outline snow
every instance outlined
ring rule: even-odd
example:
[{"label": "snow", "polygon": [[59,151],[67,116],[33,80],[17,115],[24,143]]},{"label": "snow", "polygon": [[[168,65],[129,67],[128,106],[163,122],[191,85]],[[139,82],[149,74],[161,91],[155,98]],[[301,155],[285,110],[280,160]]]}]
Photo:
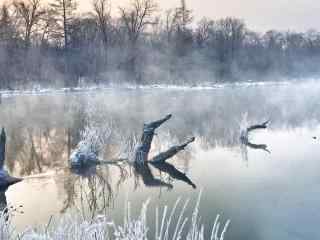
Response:
[{"label": "snow", "polygon": [[[101,215],[90,221],[82,218],[79,213],[75,215],[65,215],[57,221],[50,219],[49,223],[39,228],[30,228],[21,233],[16,232],[10,222],[10,215],[5,210],[0,216],[0,239],[13,240],[13,239],[28,240],[105,240],[109,239],[120,240],[146,240],[150,239],[163,240],[178,240],[182,239],[193,240],[202,240],[206,239],[213,240],[223,240],[230,221],[227,221],[223,227],[218,216],[212,226],[210,238],[205,238],[204,233],[204,225],[201,225],[199,213],[200,194],[191,217],[185,216],[185,211],[188,207],[189,201],[185,201],[179,213],[177,209],[181,203],[179,198],[172,209],[171,213],[167,212],[168,208],[166,205],[163,209],[162,216],[159,216],[158,207],[156,210],[156,217],[155,221],[147,221],[147,214],[149,201],[146,201],[143,205],[139,216],[135,218],[131,217],[130,203],[127,203],[123,225],[118,225],[106,217]],[[149,226],[155,223],[156,227],[154,233],[149,232]],[[173,220],[175,215],[179,216],[176,221]]]}]

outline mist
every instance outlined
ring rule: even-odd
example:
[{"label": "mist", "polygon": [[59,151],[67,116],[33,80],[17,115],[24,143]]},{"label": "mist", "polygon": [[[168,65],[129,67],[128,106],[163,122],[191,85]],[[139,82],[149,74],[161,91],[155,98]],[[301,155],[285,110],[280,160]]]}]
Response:
[{"label": "mist", "polygon": [[[243,19],[233,18],[213,19],[195,17],[194,12],[184,0],[173,9],[161,9],[155,0],[136,0],[127,5],[123,5],[115,9],[108,0],[97,0],[93,2],[91,12],[84,13],[78,10],[78,3],[74,0],[69,0],[67,6],[62,6],[60,0],[45,1],[37,0],[2,2],[0,16],[0,88],[8,90],[21,89],[77,87],[108,85],[148,85],[153,84],[194,86],[199,85],[213,85],[217,83],[248,81],[277,81],[316,78],[320,75],[318,65],[320,54],[320,32],[313,30],[303,32],[270,30],[263,33],[252,31]],[[66,15],[61,14],[65,11]]]}]

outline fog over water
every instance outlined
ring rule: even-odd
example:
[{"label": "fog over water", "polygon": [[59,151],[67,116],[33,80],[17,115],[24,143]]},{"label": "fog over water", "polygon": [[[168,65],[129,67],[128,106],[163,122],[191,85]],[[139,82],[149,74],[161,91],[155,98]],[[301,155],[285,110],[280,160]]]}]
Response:
[{"label": "fog over water", "polygon": [[[0,234],[0,240],[9,238],[1,234],[8,228],[8,235],[24,233],[30,229],[28,239],[33,239],[38,229],[44,229],[41,239],[52,230],[59,240],[64,233],[88,231],[86,238],[105,239],[107,230],[115,239],[123,223],[132,240],[132,229],[142,232],[147,228],[147,238],[152,240],[159,231],[155,218],[165,222],[165,238],[190,239],[185,236],[198,231],[201,239],[209,239],[212,226],[222,236],[225,240],[271,240],[320,239],[319,223],[320,219],[320,31],[319,22],[320,2],[309,0],[201,0],[68,0],[67,4],[61,0],[0,0]],[[126,225],[125,215],[138,216],[141,210],[141,218]],[[190,217],[188,221],[180,219],[178,212]],[[229,226],[224,237],[223,224]],[[204,232],[197,222],[204,223]],[[169,216],[172,209],[178,210]],[[68,226],[74,224],[74,231]]]},{"label": "fog over water", "polygon": [[[213,222],[216,214],[221,213],[224,220],[231,219],[231,225],[225,239],[316,239],[320,237],[317,225],[320,219],[319,160],[320,113],[319,102],[320,83],[312,82],[301,84],[230,85],[212,90],[142,89],[117,89],[83,93],[77,93],[15,96],[3,98],[0,114],[0,125],[5,126],[8,134],[7,167],[12,175],[25,177],[24,181],[11,187],[6,193],[8,206],[22,206],[23,213],[16,213],[12,219],[18,230],[30,225],[46,224],[52,215],[77,212],[88,218],[104,213],[121,223],[126,199],[131,202],[134,215],[139,210],[143,201],[151,199],[151,210],[157,207],[172,206],[177,198],[189,199],[194,202],[202,189],[202,200],[200,206],[200,215],[207,227]],[[168,113],[172,113],[174,117],[158,130],[152,147],[151,156],[192,136],[196,136],[196,142],[192,144],[183,152],[168,161],[169,165],[162,170],[150,165],[147,169],[136,171],[131,165],[125,164],[100,166],[82,173],[69,171],[68,157],[79,141],[79,133],[90,120],[97,126],[111,126],[112,136],[106,145],[101,157],[106,160],[118,157],[124,146],[133,136],[140,137],[143,123],[158,119]],[[252,133],[250,139],[251,143],[267,145],[267,150],[251,148],[240,144],[240,130],[252,124],[264,122],[270,118],[270,127],[266,130],[262,130]],[[150,173],[163,182],[162,186],[149,187]],[[152,220],[155,211],[150,210],[148,217]]]}]

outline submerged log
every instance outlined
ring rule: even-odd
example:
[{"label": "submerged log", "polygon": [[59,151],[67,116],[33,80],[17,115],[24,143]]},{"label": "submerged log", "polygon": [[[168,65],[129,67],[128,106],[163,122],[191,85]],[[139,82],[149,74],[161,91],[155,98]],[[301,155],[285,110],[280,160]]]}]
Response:
[{"label": "submerged log", "polygon": [[[147,124],[144,124],[143,129],[143,133],[140,142],[135,151],[134,160],[134,164],[144,164],[148,162],[148,157],[155,132],[155,130],[161,126],[164,123],[169,120],[173,116],[170,114],[161,119]],[[128,159],[120,159],[113,161],[103,161],[98,159],[98,153],[92,150],[85,141],[79,143],[77,149],[74,150],[70,157],[71,168],[87,168],[93,165],[102,164],[111,164],[118,163]],[[180,145],[171,147],[170,149],[154,157],[151,161],[157,163],[163,163],[168,159],[172,157],[181,151],[185,149],[185,147],[195,140],[195,138],[191,138],[186,142]]]},{"label": "submerged log", "polygon": [[270,121],[269,119],[268,121],[264,122],[261,124],[259,124],[253,125],[247,128],[247,132],[248,132],[259,129],[265,129],[267,128]]},{"label": "submerged log", "polygon": [[269,120],[265,122],[264,122],[261,124],[259,124],[253,125],[247,128],[246,129],[245,131],[241,133],[241,135],[240,139],[242,143],[243,144],[250,148],[254,149],[263,150],[269,153],[271,152],[268,150],[268,146],[265,144],[259,144],[251,143],[249,139],[249,133],[255,130],[263,129],[267,129],[268,125],[270,121]]},{"label": "submerged log", "polygon": [[3,189],[7,189],[10,186],[21,181],[23,179],[10,176],[8,172],[5,170],[4,169],[5,156],[6,142],[6,134],[4,129],[3,127],[0,136],[0,189],[5,190]]},{"label": "submerged log", "polygon": [[267,128],[270,121],[269,120],[265,122],[264,122],[261,124],[259,124],[253,125],[247,128],[243,131],[241,133],[241,137],[240,135],[241,142],[245,144],[249,143],[249,133],[255,130],[261,129],[265,129]]}]

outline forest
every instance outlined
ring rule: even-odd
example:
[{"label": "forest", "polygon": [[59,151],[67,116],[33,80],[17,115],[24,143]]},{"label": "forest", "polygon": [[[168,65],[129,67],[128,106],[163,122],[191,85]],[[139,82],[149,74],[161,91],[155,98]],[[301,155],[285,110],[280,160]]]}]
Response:
[{"label": "forest", "polygon": [[303,32],[270,30],[262,33],[250,30],[242,19],[231,17],[220,19],[212,19],[206,18],[196,21],[186,1],[182,0],[176,8],[163,10],[155,0],[133,0],[124,7],[116,6],[109,0],[92,0],[92,11],[87,12],[79,11],[77,0],[15,0],[2,3],[0,7],[0,89],[6,90],[44,88],[50,87],[54,88],[128,84],[133,85],[162,84],[185,85],[194,85],[244,81],[271,81],[310,78],[319,76],[320,44],[320,32],[313,30]]}]

